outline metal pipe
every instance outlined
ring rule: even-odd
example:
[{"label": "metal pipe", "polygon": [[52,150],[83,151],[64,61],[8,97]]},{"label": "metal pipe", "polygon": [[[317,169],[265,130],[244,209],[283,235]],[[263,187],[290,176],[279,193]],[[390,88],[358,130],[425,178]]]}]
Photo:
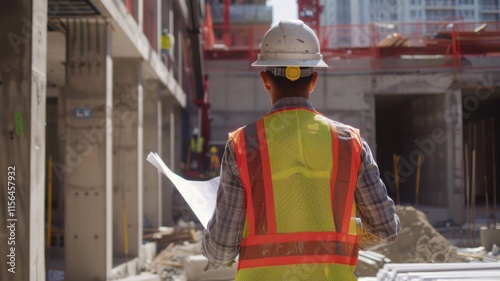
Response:
[{"label": "metal pipe", "polygon": [[487,174],[486,170],[487,171],[486,167],[487,167],[486,155],[486,151],[485,130],[485,121],[483,120],[481,121],[482,133],[482,139],[483,159],[483,163],[484,167],[483,170],[483,174],[484,190],[485,194],[486,214],[486,224],[488,230],[490,228],[489,215],[489,198],[488,193]]},{"label": "metal pipe", "polygon": [[[471,212],[472,216],[471,215],[472,223],[471,236],[473,245],[475,242],[475,223],[476,219],[475,215],[476,199],[475,200],[476,192],[476,180],[475,182],[476,176],[476,149],[474,148],[472,152],[472,194],[471,198],[472,202]],[[474,124],[474,126],[474,133],[476,130],[475,131],[476,128]]]},{"label": "metal pipe", "polygon": [[[466,219],[468,226],[470,223],[470,193],[469,176],[470,178],[469,170],[468,143],[465,143],[464,151],[465,167],[465,176],[466,206]],[[469,231],[467,228],[467,233],[466,242],[467,246],[469,243]]]},{"label": "metal pipe", "polygon": [[394,179],[395,183],[396,195],[397,204],[400,204],[400,198],[399,179],[399,167],[398,169],[399,161],[399,157],[398,155],[394,153],[393,155],[394,167]]},{"label": "metal pipe", "polygon": [[230,45],[230,19],[230,0],[224,0],[223,7],[223,27],[224,25],[223,36],[224,43],[228,48]]},{"label": "metal pipe", "polygon": [[48,199],[47,208],[47,247],[50,248],[51,246],[51,236],[52,216],[52,198],[53,192],[52,177],[52,170],[53,170],[52,166],[53,164],[51,155],[49,155],[48,164],[48,169],[47,174],[48,172],[48,196],[47,201]]},{"label": "metal pipe", "polygon": [[416,177],[416,193],[415,204],[416,208],[418,206],[419,192],[420,186],[419,188],[420,180],[420,176],[421,158],[422,158],[420,154],[418,156],[417,168]]},{"label": "metal pipe", "polygon": [[492,153],[493,179],[493,198],[494,218],[494,228],[496,228],[497,220],[497,205],[496,198],[497,200],[496,187],[496,164],[495,143],[495,133],[494,118],[493,116],[491,122],[492,142]]}]

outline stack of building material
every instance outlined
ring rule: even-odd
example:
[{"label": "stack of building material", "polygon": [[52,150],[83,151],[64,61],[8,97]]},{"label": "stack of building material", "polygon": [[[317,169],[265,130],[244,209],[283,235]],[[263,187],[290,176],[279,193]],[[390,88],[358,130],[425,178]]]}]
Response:
[{"label": "stack of building material", "polygon": [[418,280],[480,280],[500,280],[500,264],[496,263],[435,263],[431,264],[419,263],[409,264],[395,263],[393,264],[387,264],[377,273],[376,280],[379,281],[395,281]]},{"label": "stack of building material", "polygon": [[358,256],[358,263],[354,273],[358,276],[375,276],[380,268],[382,268],[386,263],[390,263],[392,261],[381,254],[377,253],[373,251],[364,251],[360,250]]},{"label": "stack of building material", "polygon": [[495,244],[493,247],[493,251],[489,252],[486,251],[484,247],[480,246],[481,247],[471,248],[459,248],[457,249],[457,253],[467,259],[468,261],[473,262],[493,262],[500,263],[500,250]]}]

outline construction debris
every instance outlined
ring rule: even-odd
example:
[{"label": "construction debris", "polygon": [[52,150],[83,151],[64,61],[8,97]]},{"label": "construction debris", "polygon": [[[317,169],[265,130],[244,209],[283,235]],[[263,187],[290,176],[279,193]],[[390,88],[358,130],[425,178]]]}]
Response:
[{"label": "construction debris", "polygon": [[204,272],[204,268],[209,260],[202,255],[193,255],[186,258],[184,267],[185,273],[187,280],[205,281],[214,280],[234,280],[236,273],[237,265],[235,264],[231,267],[225,268]]},{"label": "construction debris", "polygon": [[143,238],[145,240],[153,241],[157,243],[157,252],[161,252],[162,250],[166,248],[172,243],[176,243],[178,244],[186,242],[195,242],[201,240],[201,232],[197,231],[194,227],[194,225],[188,224],[183,225],[179,225],[174,228],[166,229],[161,229],[158,231],[151,233],[145,234]]},{"label": "construction debris", "polygon": [[467,261],[457,253],[456,248],[445,238],[440,233],[436,231],[428,221],[424,213],[410,206],[396,206],[396,212],[400,218],[401,226],[400,233],[395,242],[390,245],[377,248],[374,251],[384,255],[395,263],[419,263],[423,262],[430,263],[439,263],[462,262]]},{"label": "construction debris", "polygon": [[495,244],[491,252],[486,251],[484,247],[470,248],[456,248],[449,242],[436,230],[428,222],[424,213],[412,207],[397,206],[396,211],[401,221],[401,227],[399,236],[393,244],[375,249],[371,251],[360,251],[358,265],[356,269],[356,276],[376,276],[376,278],[360,278],[360,280],[375,280],[379,281],[392,280],[446,280],[463,278],[467,280],[500,280],[500,250]]},{"label": "construction debris", "polygon": [[159,275],[162,281],[183,281],[187,280],[185,266],[186,268],[186,260],[193,256],[201,255],[201,242],[191,243],[186,241],[182,244],[170,243],[151,263],[148,267],[148,271]]},{"label": "construction debris", "polygon": [[400,219],[401,226],[399,235],[395,242],[390,245],[380,247],[370,251],[360,251],[359,256],[359,261],[355,272],[357,276],[375,276],[378,270],[388,263],[437,263],[464,262],[468,259],[457,254],[456,249],[438,232],[434,229],[428,221],[424,213],[410,206],[396,206],[396,212]]}]

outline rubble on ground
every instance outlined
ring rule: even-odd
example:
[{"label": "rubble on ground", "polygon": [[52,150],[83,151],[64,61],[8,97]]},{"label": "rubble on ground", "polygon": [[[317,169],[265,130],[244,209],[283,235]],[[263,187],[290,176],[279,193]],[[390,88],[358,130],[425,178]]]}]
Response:
[{"label": "rubble on ground", "polygon": [[437,231],[433,227],[429,222],[424,213],[410,206],[396,206],[396,212],[400,219],[401,225],[400,232],[395,242],[390,245],[380,247],[373,250],[384,255],[395,263],[418,263],[422,262],[433,263],[437,263],[464,262],[466,259],[457,254],[456,248],[445,238]]},{"label": "rubble on ground", "polygon": [[[389,245],[379,247],[371,251],[360,251],[360,258],[355,272],[360,276],[374,276],[381,267],[386,263],[440,263],[465,262],[466,258],[458,254],[455,247],[437,231],[432,226],[427,219],[424,213],[410,206],[396,206],[396,212],[399,216],[401,225],[399,235],[395,242]],[[374,253],[379,255],[374,257]]]}]

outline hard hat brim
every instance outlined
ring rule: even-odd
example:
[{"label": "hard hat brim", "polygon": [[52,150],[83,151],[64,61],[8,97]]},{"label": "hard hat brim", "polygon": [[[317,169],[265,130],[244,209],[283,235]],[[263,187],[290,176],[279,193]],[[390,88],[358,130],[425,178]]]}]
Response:
[{"label": "hard hat brim", "polygon": [[[259,59],[254,62],[253,62],[251,66],[254,67],[281,67],[292,66],[289,61],[285,63],[283,59]],[[329,66],[322,60],[295,60],[293,66],[304,67],[324,68],[328,68]]]}]

